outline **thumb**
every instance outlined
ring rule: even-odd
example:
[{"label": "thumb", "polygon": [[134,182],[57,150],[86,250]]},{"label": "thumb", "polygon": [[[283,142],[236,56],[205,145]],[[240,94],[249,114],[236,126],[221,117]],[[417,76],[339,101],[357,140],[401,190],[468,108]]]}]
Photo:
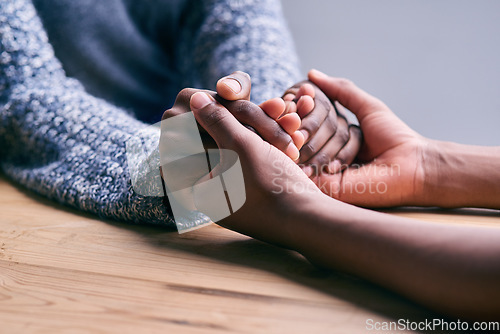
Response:
[{"label": "thumb", "polygon": [[370,113],[389,110],[383,102],[356,86],[352,81],[346,79],[331,77],[317,70],[314,69],[308,72],[308,78],[321,89],[330,100],[337,101],[356,115],[360,123]]},{"label": "thumb", "polygon": [[238,146],[242,147],[239,144],[247,140],[246,135],[252,133],[242,125],[226,108],[216,101],[215,101],[213,97],[204,92],[198,92],[193,94],[190,100],[190,106],[197,121],[210,135],[216,142],[219,148],[228,148],[230,149]]},{"label": "thumb", "polygon": [[241,71],[237,71],[227,76],[222,78],[218,81],[216,86],[216,90],[219,96],[226,100],[230,101],[243,100],[250,100],[251,86],[251,80],[250,76],[246,73]]}]

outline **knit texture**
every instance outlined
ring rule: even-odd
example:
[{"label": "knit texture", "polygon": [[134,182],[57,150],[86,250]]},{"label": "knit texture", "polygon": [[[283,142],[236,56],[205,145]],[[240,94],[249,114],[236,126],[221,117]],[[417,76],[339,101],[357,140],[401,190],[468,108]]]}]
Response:
[{"label": "knit texture", "polygon": [[[107,218],[138,223],[172,224],[160,197],[141,196],[133,192],[127,166],[125,143],[140,131],[144,133],[146,124],[137,120],[136,116],[102,99],[90,95],[79,81],[67,76],[50,43],[34,7],[29,0],[2,0],[0,4],[0,167],[7,176],[35,192],[63,204]],[[182,29],[183,42],[177,50],[181,54],[179,66],[182,74],[182,86],[211,88],[219,77],[238,69],[250,72],[253,80],[253,101],[259,101],[282,94],[286,87],[298,80],[298,67],[292,44],[280,12],[280,4],[275,1],[205,1],[198,9],[192,30]],[[153,147],[158,146],[158,134],[152,130],[151,136],[146,136],[146,146]]]}]

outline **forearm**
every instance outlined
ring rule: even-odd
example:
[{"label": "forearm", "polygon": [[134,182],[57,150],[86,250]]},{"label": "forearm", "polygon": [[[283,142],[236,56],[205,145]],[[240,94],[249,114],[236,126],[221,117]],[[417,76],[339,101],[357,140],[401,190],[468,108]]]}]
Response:
[{"label": "forearm", "polygon": [[469,317],[498,317],[500,308],[500,288],[498,284],[500,277],[500,263],[497,256],[500,252],[500,228],[453,226],[411,220],[358,208],[323,197],[301,218],[297,225],[296,249],[313,262],[326,267],[347,272],[384,286],[433,309],[450,314]]},{"label": "forearm", "polygon": [[[10,177],[35,192],[64,204],[108,218],[137,222],[160,223],[173,223],[167,215],[160,197],[142,197],[131,189],[131,178],[127,166],[126,141],[145,126],[120,109],[88,94],[76,80],[66,77],[61,64],[56,58],[31,1],[6,1],[5,6],[0,6],[0,54],[8,54],[0,59],[0,168]],[[158,144],[158,138],[148,138],[146,145]]]},{"label": "forearm", "polygon": [[488,147],[464,145],[447,142],[430,141],[424,157],[425,180],[424,181],[422,201],[424,205],[446,207],[478,207],[500,209],[500,147]]}]

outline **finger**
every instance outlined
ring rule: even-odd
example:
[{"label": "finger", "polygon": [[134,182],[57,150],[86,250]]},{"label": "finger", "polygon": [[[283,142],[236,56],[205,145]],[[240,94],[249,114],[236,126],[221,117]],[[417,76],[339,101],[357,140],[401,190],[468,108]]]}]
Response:
[{"label": "finger", "polygon": [[338,173],[346,168],[354,161],[361,147],[362,143],[362,133],[359,127],[353,125],[349,125],[349,139],[336,155],[334,160],[329,164],[328,168],[328,172],[332,174]]},{"label": "finger", "polygon": [[223,98],[230,101],[243,100],[250,100],[251,86],[251,78],[246,72],[236,71],[229,75],[220,79],[217,83],[216,88],[217,93]]},{"label": "finger", "polygon": [[[295,100],[297,104],[297,112],[302,119],[313,110],[315,105],[314,101],[315,93],[315,88],[311,84],[306,82],[301,85],[296,92],[295,96]],[[291,95],[290,93],[286,95]]]},{"label": "finger", "polygon": [[297,107],[295,102],[293,101],[285,101],[285,112],[282,114],[286,114],[295,113],[297,112]]},{"label": "finger", "polygon": [[252,133],[242,125],[227,109],[217,102],[209,95],[203,92],[198,92],[193,94],[190,101],[190,106],[197,121],[211,136],[217,143],[219,148],[226,149],[224,148],[231,149],[236,147],[245,141],[245,134]]},{"label": "finger", "polygon": [[308,95],[303,95],[298,99],[297,104],[297,112],[300,117],[303,118],[310,113],[314,109],[315,105],[314,101],[312,97]]},{"label": "finger", "polygon": [[300,97],[305,96],[309,96],[314,99],[315,97],[315,89],[311,84],[306,82],[300,86],[296,94],[296,99],[298,100]]},{"label": "finger", "polygon": [[335,133],[317,153],[313,155],[310,159],[306,161],[306,164],[313,165],[318,173],[325,172],[329,172],[329,167],[336,159],[337,155],[341,150],[349,141],[349,131],[347,122],[344,119],[340,118],[337,120],[338,124],[337,130]]},{"label": "finger", "polygon": [[178,94],[175,101],[173,106],[169,109],[164,112],[162,119],[163,120],[191,111],[190,106],[190,102],[191,96],[197,92],[205,92],[209,94],[214,97],[216,93],[211,91],[191,88],[183,88]]},{"label": "finger", "polygon": [[285,113],[286,105],[284,100],[280,98],[274,98],[264,102],[259,105],[262,110],[270,117],[275,120],[277,120],[281,115]]},{"label": "finger", "polygon": [[265,140],[286,154],[294,160],[298,159],[300,154],[291,137],[274,119],[270,117],[258,106],[249,101],[241,100],[236,101],[221,101],[223,106],[227,108],[230,113],[239,121],[243,124],[251,127]]},{"label": "finger", "polygon": [[369,114],[373,112],[383,111],[387,111],[389,110],[383,102],[356,86],[354,83],[347,79],[331,77],[317,70],[311,70],[308,74],[309,79],[314,83],[328,96],[330,100],[337,100],[344,106],[355,114],[360,122]]},{"label": "finger", "polygon": [[291,136],[294,143],[297,148],[298,149],[300,150],[304,144],[305,140],[305,139],[302,132],[298,131],[295,131]]},{"label": "finger", "polygon": [[[197,92],[205,92],[215,98],[215,92],[206,90],[202,90],[190,88],[185,88],[180,91],[177,96],[173,106],[169,109],[164,112],[161,120],[163,121],[176,116],[189,112],[191,112],[190,103],[191,96]],[[213,148],[217,147],[215,142],[206,132],[204,128],[199,128],[202,141],[205,148]]]},{"label": "finger", "polygon": [[331,103],[326,104],[321,102],[319,103],[315,103],[313,110],[306,115],[302,120],[300,128],[304,135],[306,143],[310,140],[309,139],[316,135],[316,134],[327,117],[332,108]]},{"label": "finger", "polygon": [[290,135],[291,135],[297,131],[301,124],[301,121],[299,116],[295,113],[290,113],[292,114],[287,114],[283,116],[277,120],[278,124]]},{"label": "finger", "polygon": [[295,98],[295,94],[289,93],[288,93],[284,95],[283,98],[284,101],[293,101]]},{"label": "finger", "polygon": [[295,113],[287,114],[285,110],[285,102],[280,98],[274,98],[260,104],[261,109],[270,117],[278,122],[278,123],[287,133],[291,135],[300,127],[301,121],[299,116]]},{"label": "finger", "polygon": [[293,95],[293,98],[296,99],[296,96],[299,90],[304,84],[309,83],[309,81],[308,80],[304,80],[302,81],[297,83],[292,86],[286,90],[283,96],[283,98],[289,94]]},{"label": "finger", "polygon": [[[323,123],[318,131],[315,136],[308,141],[306,141],[304,145],[300,151],[300,162],[303,163],[308,162],[314,156],[319,153],[325,144],[333,138],[337,130],[336,125],[337,127],[337,122],[331,122],[329,117]],[[327,160],[326,156],[325,158],[321,160]]]}]

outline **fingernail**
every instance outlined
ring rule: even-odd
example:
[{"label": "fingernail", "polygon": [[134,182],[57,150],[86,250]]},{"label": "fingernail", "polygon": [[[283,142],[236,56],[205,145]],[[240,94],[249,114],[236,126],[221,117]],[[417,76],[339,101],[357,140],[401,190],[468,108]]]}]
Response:
[{"label": "fingernail", "polygon": [[307,115],[313,110],[315,105],[314,101],[312,97],[308,95],[305,95],[300,97],[297,103],[297,112],[301,118],[305,117]]},{"label": "fingernail", "polygon": [[319,78],[323,78],[322,79],[329,77],[326,74],[318,70],[314,69],[313,69],[309,72],[313,75]]},{"label": "fingernail", "polygon": [[285,112],[284,111],[283,115],[292,113],[296,113],[297,109],[295,102],[291,101],[286,101],[285,104],[286,105]]},{"label": "fingernail", "polygon": [[339,160],[335,160],[331,162],[330,162],[328,166],[328,171],[330,174],[334,174],[340,171],[342,167],[342,165],[340,161]]},{"label": "fingernail", "polygon": [[284,112],[277,118],[280,118],[285,115],[289,113],[290,107],[290,102],[286,101],[285,102],[285,108]]},{"label": "fingernail", "polygon": [[308,176],[306,177],[311,177],[313,173],[313,168],[309,165],[305,166],[302,167],[303,172]]},{"label": "fingernail", "polygon": [[198,92],[194,94],[191,97],[190,103],[191,107],[198,110],[203,108],[214,101],[212,97],[206,93],[202,92]]},{"label": "fingernail", "polygon": [[300,130],[300,133],[301,131],[304,137],[304,143],[306,143],[309,137],[309,135],[308,131],[304,130]]},{"label": "fingernail", "polygon": [[284,101],[293,101],[295,99],[295,95],[291,93],[287,93],[283,98]]},{"label": "fingernail", "polygon": [[299,151],[293,142],[292,140],[288,146],[285,152],[293,161],[297,161],[299,159],[300,155]]},{"label": "fingernail", "polygon": [[224,79],[223,83],[229,88],[236,94],[240,93],[242,89],[241,85],[237,80],[230,78],[226,78],[228,79]]},{"label": "fingernail", "polygon": [[291,136],[293,140],[296,147],[300,150],[304,143],[304,137],[302,132],[300,131],[295,131]]}]

